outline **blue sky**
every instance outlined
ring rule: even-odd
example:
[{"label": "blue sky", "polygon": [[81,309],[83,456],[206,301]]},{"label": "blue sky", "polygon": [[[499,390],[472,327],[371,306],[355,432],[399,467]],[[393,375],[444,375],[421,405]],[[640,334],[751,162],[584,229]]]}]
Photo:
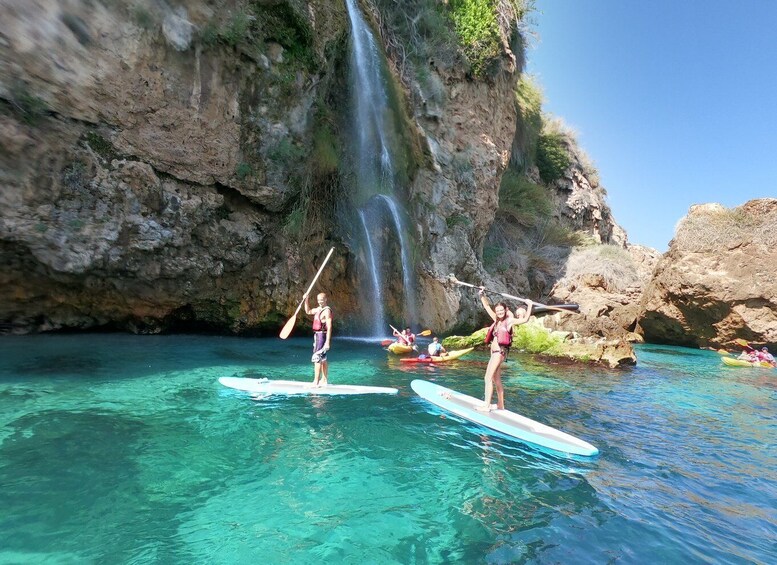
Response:
[{"label": "blue sky", "polygon": [[534,29],[538,35],[528,53],[528,72],[535,75],[545,95],[545,110],[560,117],[577,132],[580,143],[597,167],[616,221],[627,231],[630,243],[640,243],[666,252],[676,224],[694,203],[718,202],[731,208],[757,197],[777,197],[777,1],[769,0],[645,0],[537,0]]}]

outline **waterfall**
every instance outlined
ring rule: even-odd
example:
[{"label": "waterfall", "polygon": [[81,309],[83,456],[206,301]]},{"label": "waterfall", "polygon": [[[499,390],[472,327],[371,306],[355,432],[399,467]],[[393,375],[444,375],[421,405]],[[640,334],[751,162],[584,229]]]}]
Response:
[{"label": "waterfall", "polygon": [[386,331],[382,289],[377,265],[378,261],[372,243],[372,236],[368,228],[363,209],[358,211],[363,228],[367,250],[367,260],[369,264],[371,288],[372,295],[375,299],[375,311],[373,314],[373,335],[377,336],[382,334]]},{"label": "waterfall", "polygon": [[401,268],[404,302],[401,324],[410,324],[416,316],[416,302],[413,266],[409,249],[409,239],[404,218],[405,212],[397,200],[394,142],[398,137],[397,122],[390,106],[384,58],[373,33],[356,4],[356,0],[345,0],[351,26],[351,40],[349,85],[353,107],[352,118],[353,156],[356,184],[353,197],[363,229],[363,240],[357,242],[363,250],[370,281],[370,296],[364,297],[362,302],[375,304],[373,330],[376,335],[385,335],[387,326],[384,304],[387,270],[391,273],[391,237],[395,240],[399,251],[399,264]]}]

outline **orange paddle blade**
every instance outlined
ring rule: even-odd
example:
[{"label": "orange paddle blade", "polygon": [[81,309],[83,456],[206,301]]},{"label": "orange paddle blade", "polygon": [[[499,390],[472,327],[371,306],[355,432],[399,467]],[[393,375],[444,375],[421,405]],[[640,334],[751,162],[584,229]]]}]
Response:
[{"label": "orange paddle blade", "polygon": [[430,336],[432,333],[432,331],[428,329],[422,331],[417,335],[424,336]]}]

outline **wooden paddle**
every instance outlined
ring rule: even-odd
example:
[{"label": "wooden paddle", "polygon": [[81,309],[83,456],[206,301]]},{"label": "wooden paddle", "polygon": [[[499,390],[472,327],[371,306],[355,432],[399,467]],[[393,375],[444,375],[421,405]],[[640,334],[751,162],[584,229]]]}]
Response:
[{"label": "wooden paddle", "polygon": [[[280,333],[280,338],[284,339],[288,338],[295,325],[297,316],[305,300],[304,298],[299,304],[292,317],[285,324]],[[334,250],[333,246],[328,253],[312,281],[305,294],[305,295],[309,294],[331,256]]]},{"label": "wooden paddle", "polygon": [[[487,292],[500,295],[506,298],[519,301],[536,306],[540,306],[552,310],[569,313],[569,312],[574,311],[567,308],[556,307],[532,301],[528,299],[504,293],[493,291],[486,289]],[[460,281],[451,273],[448,278],[454,283],[463,286],[465,286],[480,290],[482,287]]]}]

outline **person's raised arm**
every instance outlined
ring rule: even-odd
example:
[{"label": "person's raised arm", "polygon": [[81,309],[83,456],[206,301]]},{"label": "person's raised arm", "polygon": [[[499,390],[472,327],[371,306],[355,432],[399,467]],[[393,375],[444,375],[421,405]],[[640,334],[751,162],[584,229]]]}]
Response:
[{"label": "person's raised arm", "polygon": [[310,309],[308,299],[310,294],[306,292],[304,295],[304,308],[307,315],[310,315],[314,313],[313,310]]},{"label": "person's raised arm", "polygon": [[519,325],[524,323],[528,321],[531,316],[533,307],[533,303],[529,300],[525,300],[526,305],[527,305],[522,315],[513,318],[512,325]]},{"label": "person's raised arm", "polygon": [[496,321],[496,315],[490,304],[486,295],[485,294],[485,287],[480,287],[479,293],[482,305],[492,319],[492,320]]}]

